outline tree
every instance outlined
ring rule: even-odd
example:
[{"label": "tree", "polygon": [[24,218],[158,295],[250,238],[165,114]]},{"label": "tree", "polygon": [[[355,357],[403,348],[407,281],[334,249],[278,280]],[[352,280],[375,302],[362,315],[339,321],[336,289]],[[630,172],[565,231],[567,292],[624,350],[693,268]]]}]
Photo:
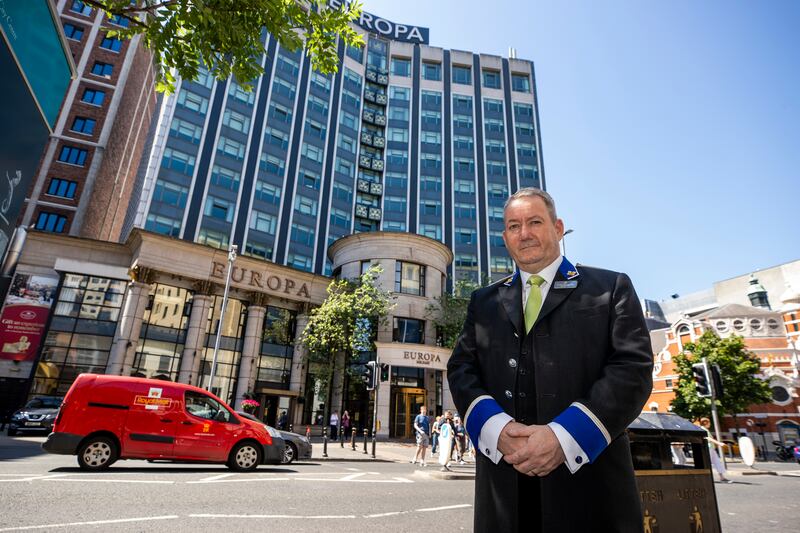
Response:
[{"label": "tree", "polygon": [[260,63],[263,52],[262,33],[265,28],[284,48],[294,51],[304,47],[311,59],[313,68],[325,74],[338,70],[336,43],[337,34],[349,46],[363,46],[363,38],[348,25],[361,15],[361,4],[357,1],[337,9],[328,8],[324,0],[140,0],[83,0],[84,4],[103,10],[108,16],[127,23],[127,28],[116,28],[108,32],[109,36],[127,39],[140,34],[145,46],[154,53],[160,66],[157,89],[168,93],[174,91],[176,79],[174,72],[184,79],[197,79],[201,65],[219,79],[225,79],[233,75],[246,90],[264,72]]},{"label": "tree", "polygon": [[760,360],[756,355],[746,349],[742,337],[734,335],[725,339],[720,338],[713,331],[706,331],[696,342],[684,344],[684,350],[674,358],[679,377],[675,398],[672,402],[672,409],[676,414],[692,420],[710,416],[711,412],[711,399],[697,397],[692,371],[692,364],[699,362],[706,356],[709,365],[719,365],[724,393],[717,400],[718,415],[729,414],[735,416],[754,404],[765,403],[771,400],[771,392],[768,382],[757,375],[760,370]]},{"label": "tree", "polygon": [[[383,290],[375,283],[383,270],[380,265],[373,265],[357,280],[334,279],[327,288],[327,296],[320,306],[311,311],[308,324],[301,336],[301,342],[308,350],[307,361],[315,366],[328,369],[327,374],[323,373],[316,376],[320,384],[321,395],[327,396],[330,383],[334,375],[337,355],[343,353],[347,356],[358,357],[359,353],[372,350],[377,327],[386,323],[386,317],[393,306],[391,293]],[[331,402],[325,402],[326,407],[325,420],[327,421]]]},{"label": "tree", "polygon": [[462,331],[466,316],[471,293],[482,285],[469,280],[458,280],[455,284],[453,295],[446,291],[439,297],[434,298],[435,302],[426,305],[426,318],[433,322],[441,336],[437,341],[443,346],[452,349]]}]

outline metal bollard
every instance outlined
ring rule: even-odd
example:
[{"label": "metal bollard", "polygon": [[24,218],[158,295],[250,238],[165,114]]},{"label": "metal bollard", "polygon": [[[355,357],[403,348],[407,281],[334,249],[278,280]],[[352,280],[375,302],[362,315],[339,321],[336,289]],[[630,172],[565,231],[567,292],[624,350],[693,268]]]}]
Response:
[{"label": "metal bollard", "polygon": [[291,432],[293,432],[293,425],[291,424],[290,423],[288,431]]},{"label": "metal bollard", "polygon": [[368,453],[367,449],[368,441],[369,430],[368,429],[364,429],[363,434],[364,439],[363,446],[363,454],[367,454]]},{"label": "metal bollard", "polygon": [[373,431],[372,436],[372,446],[371,455],[374,460],[376,457],[376,433],[377,432]]},{"label": "metal bollard", "polygon": [[353,451],[357,450],[356,449],[355,438],[356,440],[356,432],[357,432],[356,428],[352,428],[351,437],[351,446]]},{"label": "metal bollard", "polygon": [[345,428],[344,428],[340,426],[339,428],[338,435],[341,449],[342,448],[344,448],[345,434]]},{"label": "metal bollard", "polygon": [[328,457],[327,448],[328,441],[327,436],[327,428],[323,426],[322,430],[323,444],[323,453],[322,457],[326,458]]}]

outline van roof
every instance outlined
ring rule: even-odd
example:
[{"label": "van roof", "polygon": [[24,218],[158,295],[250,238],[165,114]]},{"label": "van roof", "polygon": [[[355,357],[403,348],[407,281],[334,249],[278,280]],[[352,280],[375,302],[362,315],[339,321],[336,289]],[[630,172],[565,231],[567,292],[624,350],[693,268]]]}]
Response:
[{"label": "van roof", "polygon": [[97,384],[118,382],[123,383],[137,383],[150,386],[171,387],[183,390],[189,390],[211,395],[215,398],[220,399],[208,391],[192,385],[169,381],[127,376],[122,376],[102,374],[96,374],[84,373],[79,375],[75,382],[76,384],[80,381],[91,379]]}]

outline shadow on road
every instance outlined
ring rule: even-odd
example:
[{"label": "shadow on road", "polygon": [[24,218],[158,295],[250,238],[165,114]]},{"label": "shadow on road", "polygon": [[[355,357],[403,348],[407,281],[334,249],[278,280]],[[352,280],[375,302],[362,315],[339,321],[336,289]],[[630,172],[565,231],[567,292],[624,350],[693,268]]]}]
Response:
[{"label": "shadow on road", "polygon": [[46,453],[41,447],[41,440],[29,440],[25,438],[15,438],[4,435],[0,435],[0,461],[12,460],[16,460],[39,455]]},{"label": "shadow on road", "polygon": [[[94,474],[107,473],[198,473],[221,474],[225,473],[236,474],[247,474],[249,473],[235,472],[224,467],[212,465],[204,466],[195,466],[185,467],[172,464],[168,465],[161,463],[149,466],[125,466],[117,464],[101,471],[93,472],[88,472],[83,470],[78,467],[59,467],[49,470],[49,472],[56,473],[81,473],[85,474],[90,473]],[[275,473],[286,474],[297,473],[296,470],[285,468],[272,468],[262,467],[249,474],[269,473]]]}]

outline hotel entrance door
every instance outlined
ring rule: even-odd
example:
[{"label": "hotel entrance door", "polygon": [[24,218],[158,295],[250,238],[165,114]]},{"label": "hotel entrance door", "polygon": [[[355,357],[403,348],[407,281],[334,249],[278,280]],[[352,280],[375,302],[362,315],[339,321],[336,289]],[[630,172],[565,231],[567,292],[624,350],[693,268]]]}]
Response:
[{"label": "hotel entrance door", "polygon": [[394,387],[392,391],[391,403],[390,437],[399,438],[413,438],[414,434],[413,423],[414,419],[419,412],[420,406],[425,405],[425,389],[417,388],[402,388]]}]

